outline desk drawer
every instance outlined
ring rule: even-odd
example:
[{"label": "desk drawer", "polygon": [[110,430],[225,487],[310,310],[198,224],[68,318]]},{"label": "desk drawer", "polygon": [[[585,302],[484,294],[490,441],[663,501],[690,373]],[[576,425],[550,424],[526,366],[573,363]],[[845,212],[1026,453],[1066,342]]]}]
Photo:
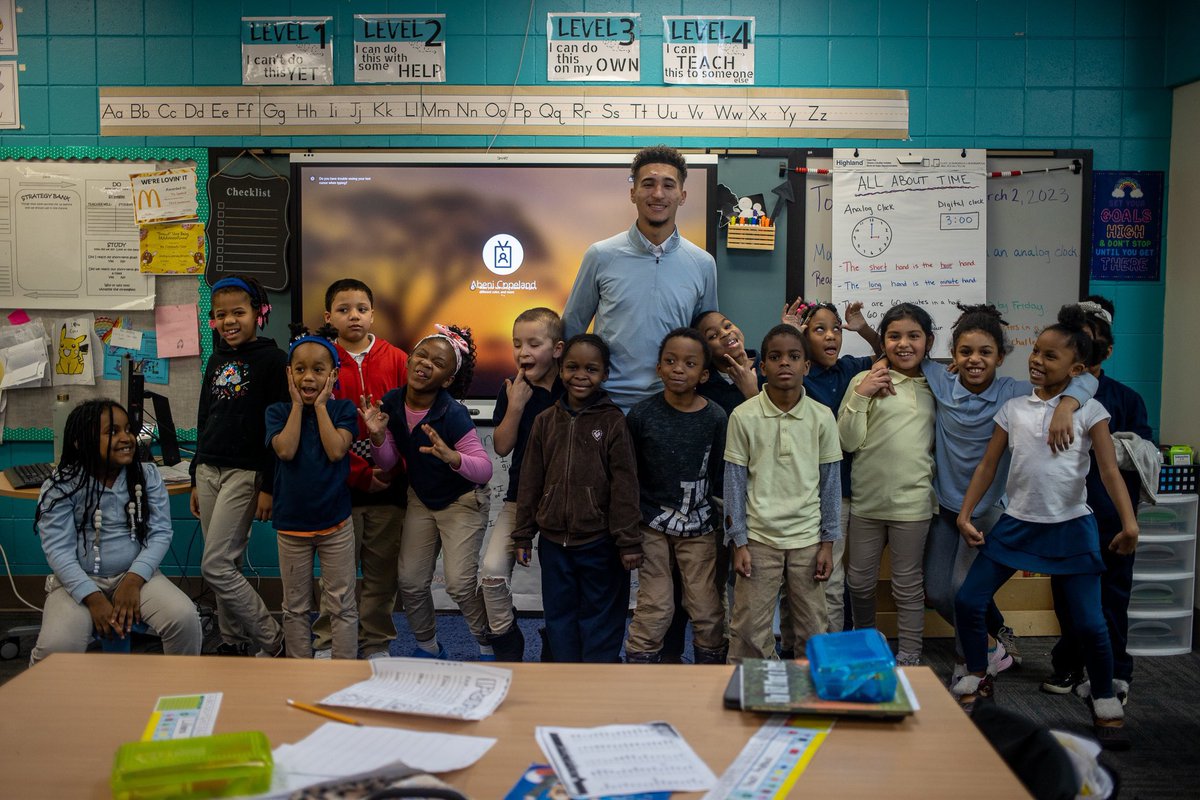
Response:
[{"label": "desk drawer", "polygon": [[1191,576],[1179,577],[1179,573],[1173,573],[1174,577],[1155,577],[1144,574],[1139,570],[1135,575],[1129,606],[1130,612],[1186,612],[1191,610],[1193,599],[1193,582]]},{"label": "desk drawer", "polygon": [[1194,538],[1179,539],[1179,537],[1159,539],[1146,535],[1139,541],[1135,558],[1135,571],[1139,574],[1156,574],[1190,572],[1195,564],[1196,543]]},{"label": "desk drawer", "polygon": [[1134,656],[1176,655],[1189,653],[1191,649],[1191,637],[1192,615],[1188,613],[1180,616],[1160,619],[1136,619],[1131,617],[1128,633],[1127,651]]}]

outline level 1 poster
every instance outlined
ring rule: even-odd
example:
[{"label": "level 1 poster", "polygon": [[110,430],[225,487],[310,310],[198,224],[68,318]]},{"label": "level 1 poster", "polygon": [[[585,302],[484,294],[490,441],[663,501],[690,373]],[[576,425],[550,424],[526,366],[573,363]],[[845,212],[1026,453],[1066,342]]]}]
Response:
[{"label": "level 1 poster", "polygon": [[242,37],[243,85],[333,85],[333,58],[332,33],[328,28],[331,17],[242,17]]},{"label": "level 1 poster", "polygon": [[[959,312],[955,303],[983,303],[986,296],[986,150],[922,150],[909,153],[893,149],[838,149],[834,150],[833,195],[832,297],[836,304],[863,301],[866,320],[874,326],[889,306],[906,301],[922,305],[934,318],[935,332],[948,332]],[[936,336],[932,355],[949,355],[948,335]]]}]

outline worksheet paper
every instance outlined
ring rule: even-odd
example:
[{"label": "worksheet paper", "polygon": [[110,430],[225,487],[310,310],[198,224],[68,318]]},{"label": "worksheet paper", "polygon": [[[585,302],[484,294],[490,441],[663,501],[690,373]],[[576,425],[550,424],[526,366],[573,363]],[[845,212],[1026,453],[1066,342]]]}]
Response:
[{"label": "worksheet paper", "polygon": [[414,658],[389,658],[371,660],[372,677],[328,696],[319,702],[323,705],[357,708],[467,720],[481,720],[492,714],[506,696],[512,679],[512,670],[470,663]]},{"label": "worksheet paper", "polygon": [[288,792],[333,779],[371,773],[399,762],[424,772],[439,773],[464,769],[476,763],[497,741],[491,738],[424,732],[376,726],[354,726],[329,721],[300,742],[282,745],[273,751],[275,770],[271,793]]},{"label": "worksheet paper", "polygon": [[603,726],[592,728],[537,727],[535,737],[571,798],[589,798],[645,792],[704,791],[713,787],[717,778],[673,726],[666,722],[654,722],[643,724]]}]

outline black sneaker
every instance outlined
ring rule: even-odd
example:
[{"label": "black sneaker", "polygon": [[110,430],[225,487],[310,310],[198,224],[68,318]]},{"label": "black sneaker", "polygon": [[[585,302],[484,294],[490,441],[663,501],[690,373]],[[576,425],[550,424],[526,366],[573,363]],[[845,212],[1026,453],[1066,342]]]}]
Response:
[{"label": "black sneaker", "polygon": [[223,642],[215,648],[214,653],[219,656],[224,656],[245,657],[251,655],[248,643],[233,643]]},{"label": "black sneaker", "polygon": [[1044,692],[1054,694],[1063,695],[1072,693],[1078,685],[1085,681],[1082,672],[1072,671],[1065,673],[1055,672],[1040,684],[1040,689]]}]

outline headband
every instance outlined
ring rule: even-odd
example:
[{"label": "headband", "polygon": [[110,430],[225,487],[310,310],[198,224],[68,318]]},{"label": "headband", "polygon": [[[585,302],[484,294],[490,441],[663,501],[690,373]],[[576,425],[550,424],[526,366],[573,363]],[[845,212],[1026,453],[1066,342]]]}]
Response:
[{"label": "headband", "polygon": [[1077,304],[1086,314],[1097,316],[1111,326],[1113,321],[1110,313],[1097,303],[1093,301],[1082,301]]},{"label": "headband", "polygon": [[802,303],[798,308],[798,316],[802,321],[806,320],[818,311],[822,309],[831,311],[840,322],[841,318],[837,308],[833,303],[823,302],[815,302],[811,303]]},{"label": "headband", "polygon": [[[211,286],[210,294],[225,289],[235,288],[245,291],[250,298],[253,305],[256,300],[261,300],[256,322],[259,328],[264,328],[272,306],[259,296],[259,292],[252,287],[249,283],[240,277],[233,276],[220,279]],[[215,321],[210,321],[210,326],[216,328]]]},{"label": "headband", "polygon": [[335,368],[340,368],[340,360],[335,345],[327,339],[321,336],[310,334],[305,334],[295,339],[289,344],[288,353],[289,363],[294,350],[300,345],[306,343],[315,343],[324,346],[331,354]]},{"label": "headband", "polygon": [[456,358],[455,375],[461,370],[464,356],[468,355],[470,350],[469,345],[461,335],[447,326],[440,324],[434,324],[437,333],[429,335],[418,341],[417,346],[429,339],[443,339],[449,343]]}]

